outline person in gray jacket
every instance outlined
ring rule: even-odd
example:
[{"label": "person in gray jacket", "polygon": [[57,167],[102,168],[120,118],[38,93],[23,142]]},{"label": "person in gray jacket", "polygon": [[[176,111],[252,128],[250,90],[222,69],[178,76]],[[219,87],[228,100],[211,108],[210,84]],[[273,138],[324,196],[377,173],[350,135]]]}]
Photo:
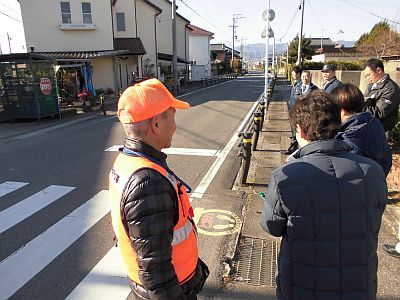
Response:
[{"label": "person in gray jacket", "polygon": [[331,93],[335,88],[340,86],[343,84],[336,77],[336,72],[335,74],[336,69],[334,65],[329,64],[325,65],[324,65],[322,71],[321,69],[322,76],[324,80],[323,88],[327,93]]},{"label": "person in gray jacket", "polygon": [[295,104],[296,100],[296,98],[300,96],[301,94],[301,88],[302,82],[301,78],[302,70],[299,66],[295,66],[292,71],[291,74],[293,82],[291,93],[288,103],[288,109],[290,110],[291,107]]},{"label": "person in gray jacket", "polygon": [[383,63],[379,59],[371,58],[365,64],[365,76],[369,84],[368,85],[364,94],[365,102],[364,106],[365,110],[370,112],[373,116],[378,118],[382,122],[385,132],[389,131],[397,124],[400,99],[400,87],[391,79],[389,75],[385,73]]},{"label": "person in gray jacket", "polygon": [[334,138],[341,124],[340,107],[330,95],[322,91],[315,91],[302,100],[297,102],[290,112],[290,122],[296,129],[296,135],[300,148],[298,158],[279,168],[272,173],[261,219],[261,227],[273,236],[282,237],[278,263],[276,299],[303,299],[307,300],[318,299],[376,299],[377,285],[377,269],[378,263],[376,250],[382,215],[386,205],[387,193],[385,175],[381,167],[371,159],[349,152],[350,148],[347,144]]}]

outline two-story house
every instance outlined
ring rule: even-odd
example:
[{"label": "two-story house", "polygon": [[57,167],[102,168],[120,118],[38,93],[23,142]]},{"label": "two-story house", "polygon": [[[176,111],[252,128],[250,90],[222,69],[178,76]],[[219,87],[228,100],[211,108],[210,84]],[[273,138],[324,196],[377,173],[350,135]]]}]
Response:
[{"label": "two-story house", "polygon": [[[157,64],[157,37],[156,33],[157,23],[157,17],[163,10],[148,0],[136,0],[132,1],[124,0],[114,0],[112,7],[112,16],[114,49],[120,51],[129,49],[133,53],[139,54],[135,56],[124,56],[116,58],[117,85],[119,85],[119,89],[123,89],[130,85],[135,78],[148,77],[158,77],[157,71],[154,66]],[[140,51],[142,47],[144,51]]]},{"label": "two-story house", "polygon": [[[162,12],[157,17],[157,50],[158,54],[157,59],[158,72],[161,80],[172,82],[172,51],[173,47],[172,36],[172,3],[168,0],[149,0],[154,4],[161,8]],[[188,77],[188,71],[190,63],[189,54],[189,36],[190,30],[187,26],[191,22],[178,13],[176,13],[176,38],[177,60],[177,66],[179,77]]]},{"label": "two-story house", "polygon": [[210,50],[210,42],[213,37],[214,33],[208,31],[196,26],[188,24],[188,28],[191,30],[189,37],[189,54],[192,65],[191,66],[191,76],[190,80],[197,81],[202,78],[211,76]]},{"label": "two-story house", "polygon": [[[232,48],[229,47],[222,43],[212,44],[210,46],[211,68],[212,76],[214,76],[227,73],[232,71],[231,65],[232,55]],[[234,49],[234,55],[235,59],[240,59],[240,51]]]}]

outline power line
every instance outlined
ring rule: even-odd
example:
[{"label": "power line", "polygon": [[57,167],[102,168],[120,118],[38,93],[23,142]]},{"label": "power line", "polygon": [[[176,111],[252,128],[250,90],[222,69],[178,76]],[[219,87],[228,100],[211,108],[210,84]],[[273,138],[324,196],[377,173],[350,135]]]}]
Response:
[{"label": "power line", "polygon": [[6,5],[5,4],[0,2],[0,6],[1,5],[18,14],[20,14],[20,12],[19,12],[13,8]]},{"label": "power line", "polygon": [[290,22],[286,31],[279,39],[280,40],[282,40],[287,34],[289,30],[290,29],[293,22],[295,18],[296,17],[299,10],[297,6],[296,9]]},{"label": "power line", "polygon": [[322,30],[323,28],[323,26],[321,21],[311,5],[311,3],[310,3],[311,1],[308,1],[306,2],[307,4],[310,8],[321,28]]},{"label": "power line", "polygon": [[24,23],[22,21],[15,18],[11,16],[10,16],[7,14],[1,11],[0,10],[0,14],[2,14],[12,19],[21,23]]},{"label": "power line", "polygon": [[192,11],[201,18],[212,26],[217,29],[224,34],[229,37],[230,37],[230,34],[228,34],[223,30],[217,26],[210,22],[198,13],[183,0],[178,0],[182,3],[189,9]]},{"label": "power line", "polygon": [[371,15],[387,21],[395,24],[400,25],[400,22],[397,22],[384,17],[378,15],[367,10],[363,8],[350,3],[344,0],[340,0],[345,3],[346,3],[346,4],[363,11]]}]

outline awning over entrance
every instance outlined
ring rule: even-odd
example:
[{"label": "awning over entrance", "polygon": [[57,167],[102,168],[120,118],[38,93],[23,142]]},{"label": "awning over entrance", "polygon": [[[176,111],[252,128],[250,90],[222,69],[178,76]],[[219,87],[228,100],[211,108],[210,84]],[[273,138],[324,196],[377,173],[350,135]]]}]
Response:
[{"label": "awning over entrance", "polygon": [[106,50],[104,51],[79,51],[57,52],[34,52],[37,54],[52,58],[58,61],[66,60],[71,61],[78,61],[95,59],[100,58],[116,56],[121,55],[129,55],[131,52],[128,50]]},{"label": "awning over entrance", "polygon": [[130,54],[137,55],[142,55],[146,54],[146,51],[140,38],[115,38],[114,40],[114,44],[115,50],[129,50]]},{"label": "awning over entrance", "polygon": [[[158,53],[158,58],[159,60],[172,61],[172,59],[173,55],[164,53]],[[183,58],[179,57],[177,57],[177,62],[181,63],[190,64],[191,64],[191,62]]]},{"label": "awning over entrance", "polygon": [[53,60],[53,58],[48,56],[41,55],[37,53],[14,53],[10,54],[6,54],[0,55],[0,62],[16,61],[25,60],[32,60],[36,61],[43,60]]}]

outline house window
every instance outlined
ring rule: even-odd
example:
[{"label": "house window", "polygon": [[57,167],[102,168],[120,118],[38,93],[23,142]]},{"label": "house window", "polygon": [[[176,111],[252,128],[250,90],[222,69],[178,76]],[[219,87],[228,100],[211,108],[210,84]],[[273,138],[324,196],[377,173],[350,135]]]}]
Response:
[{"label": "house window", "polygon": [[62,23],[72,23],[71,16],[70,3],[68,2],[60,2],[61,11],[62,19]]},{"label": "house window", "polygon": [[125,28],[125,14],[123,13],[116,13],[117,21],[117,31],[123,31],[127,30]]},{"label": "house window", "polygon": [[83,23],[86,24],[92,24],[92,18],[91,7],[91,3],[89,2],[82,2],[82,9]]}]

